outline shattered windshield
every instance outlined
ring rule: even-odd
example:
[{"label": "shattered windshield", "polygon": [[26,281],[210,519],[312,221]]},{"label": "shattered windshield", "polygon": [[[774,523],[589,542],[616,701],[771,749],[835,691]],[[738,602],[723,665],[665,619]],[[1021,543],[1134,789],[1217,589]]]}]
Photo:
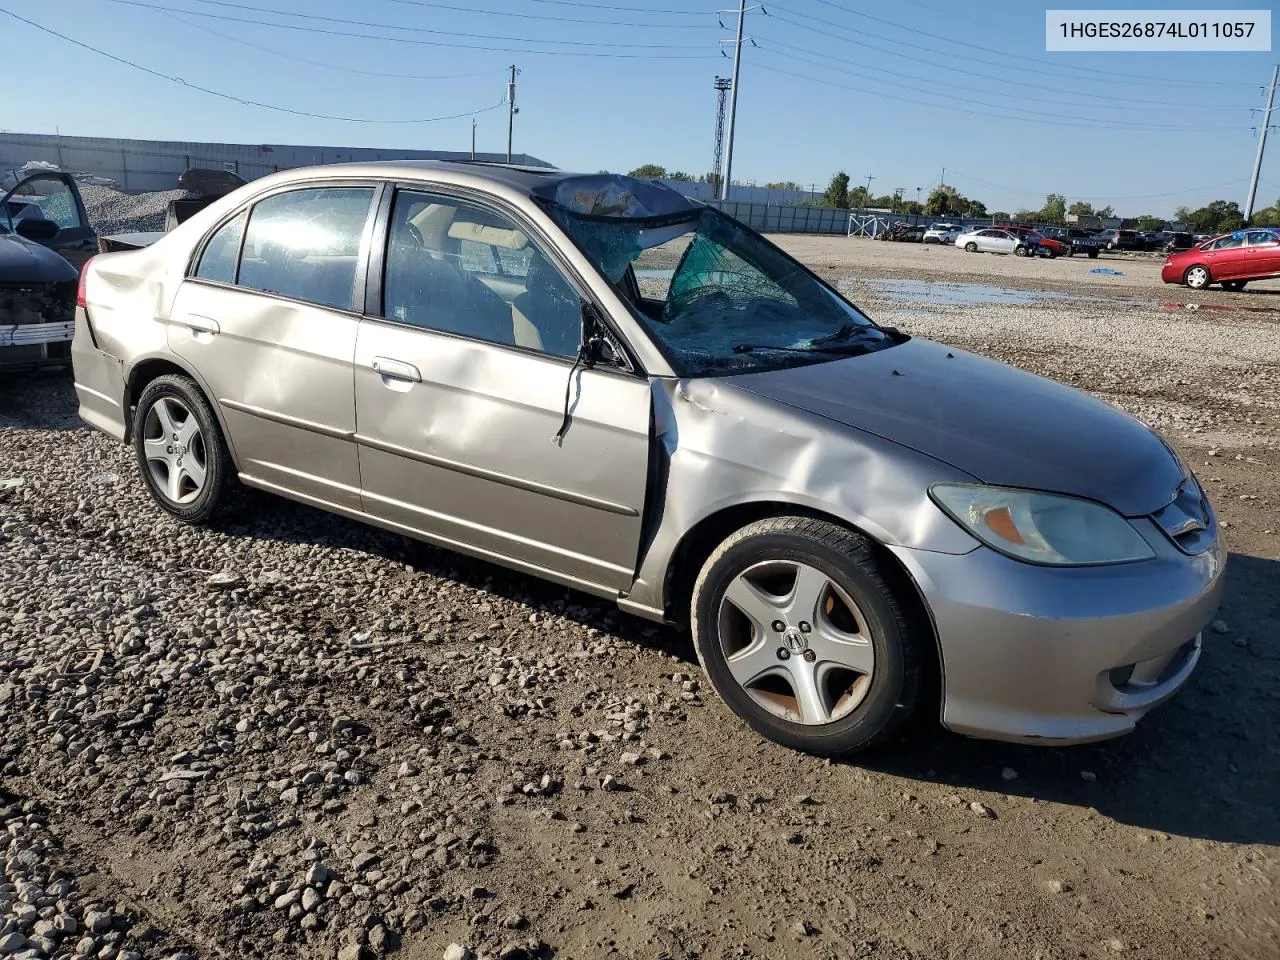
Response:
[{"label": "shattered windshield", "polygon": [[878,327],[801,266],[759,236],[709,206],[657,217],[588,216],[557,206],[552,211],[576,243],[633,306],[648,331],[666,347],[682,377],[751,372],[827,361],[891,346],[902,339]]}]

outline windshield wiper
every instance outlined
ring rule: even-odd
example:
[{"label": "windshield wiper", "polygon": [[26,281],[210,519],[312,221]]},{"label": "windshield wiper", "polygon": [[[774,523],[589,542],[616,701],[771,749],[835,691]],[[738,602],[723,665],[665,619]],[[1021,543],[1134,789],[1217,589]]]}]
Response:
[{"label": "windshield wiper", "polygon": [[732,352],[736,354],[751,353],[758,350],[778,351],[808,354],[815,353],[823,353],[848,356],[861,355],[871,351],[867,346],[860,344],[832,344],[828,346],[823,346],[815,342],[805,347],[793,347],[764,344],[741,343],[732,346]]}]

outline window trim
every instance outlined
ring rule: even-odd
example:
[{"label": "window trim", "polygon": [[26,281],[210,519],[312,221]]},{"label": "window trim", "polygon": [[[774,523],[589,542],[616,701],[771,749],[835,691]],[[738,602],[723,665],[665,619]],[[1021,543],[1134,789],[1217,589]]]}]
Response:
[{"label": "window trim", "polygon": [[546,359],[570,366],[578,362],[576,357],[568,357],[533,348],[487,340],[461,333],[413,324],[385,316],[385,272],[392,225],[391,218],[397,194],[405,192],[467,203],[501,215],[524,232],[537,251],[556,267],[584,306],[591,305],[604,322],[627,367],[595,366],[593,370],[647,379],[647,375],[626,338],[620,333],[609,314],[597,301],[579,274],[563,256],[547,233],[516,208],[499,197],[454,184],[443,184],[433,181],[387,180],[374,229],[374,244],[368,261],[363,316],[366,320],[453,338]]},{"label": "window trim", "polygon": [[[337,178],[282,184],[256,195],[218,219],[193,248],[184,273],[184,280],[221,289],[262,296],[355,317],[361,317],[367,263],[373,238],[372,231],[382,196],[387,190],[387,181],[365,177],[348,179]],[[353,281],[351,307],[344,308],[274,292],[245,287],[238,282],[244,246],[253,212],[262,201],[284,194],[312,190],[337,188],[372,188],[373,192],[361,235]],[[247,215],[237,252],[235,278],[232,283],[199,277],[196,272],[207,247],[215,235],[228,223],[241,214]]]}]

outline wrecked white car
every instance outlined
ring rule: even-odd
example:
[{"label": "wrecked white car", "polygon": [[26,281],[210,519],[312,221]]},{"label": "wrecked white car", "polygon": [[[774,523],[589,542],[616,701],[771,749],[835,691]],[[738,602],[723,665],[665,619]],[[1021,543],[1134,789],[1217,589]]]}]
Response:
[{"label": "wrecked white car", "polygon": [[26,368],[69,363],[79,266],[94,253],[96,240],[74,179],[67,173],[46,171],[24,178],[0,200],[0,368]]}]

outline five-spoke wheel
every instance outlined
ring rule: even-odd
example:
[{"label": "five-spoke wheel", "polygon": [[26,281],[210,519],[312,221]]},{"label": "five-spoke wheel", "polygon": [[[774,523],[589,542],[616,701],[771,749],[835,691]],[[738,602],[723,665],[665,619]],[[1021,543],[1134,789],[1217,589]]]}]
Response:
[{"label": "five-spoke wheel", "polygon": [[182,375],[168,374],[156,378],[145,387],[137,401],[133,424],[133,439],[136,458],[144,481],[156,502],[176,518],[191,523],[202,522],[211,516],[222,497],[225,485],[234,474],[234,467],[212,408],[194,380]]},{"label": "five-spoke wheel", "polygon": [[755,521],[729,536],[706,560],[693,590],[691,620],[695,649],[712,685],[728,706],[765,736],[788,746],[823,754],[852,753],[893,736],[911,715],[916,701],[924,646],[930,640],[898,570],[861,535],[833,523],[808,517],[784,516]]}]

